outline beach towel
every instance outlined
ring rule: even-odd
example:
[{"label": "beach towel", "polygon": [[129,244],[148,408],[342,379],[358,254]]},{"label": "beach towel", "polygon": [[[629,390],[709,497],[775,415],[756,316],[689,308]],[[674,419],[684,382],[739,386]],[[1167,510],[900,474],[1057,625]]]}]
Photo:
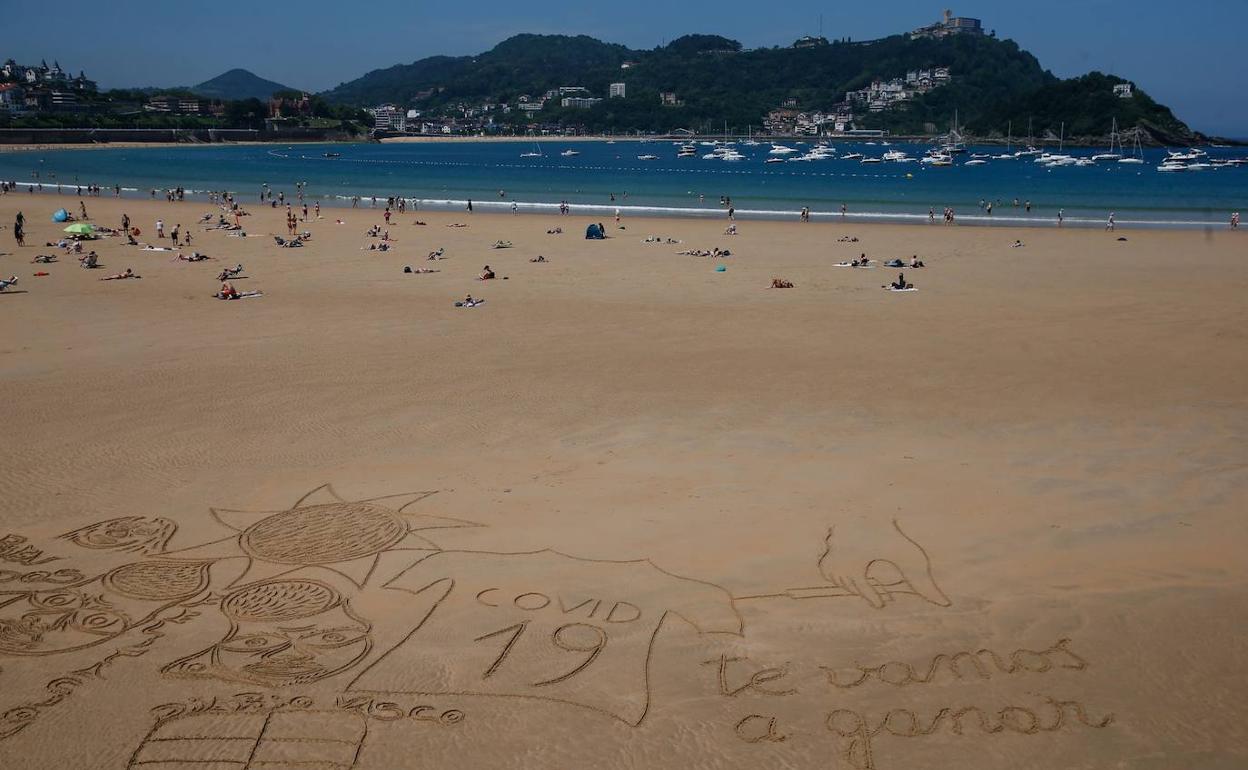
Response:
[{"label": "beach towel", "polygon": [[454,304],[455,307],[472,308],[484,304],[486,300],[480,299],[482,300],[474,300],[473,302],[469,303],[461,301],[456,301]]},{"label": "beach towel", "polygon": [[887,291],[896,292],[914,292],[918,290],[916,287],[910,287],[903,289],[899,289],[889,286],[890,287],[885,287]]},{"label": "beach towel", "polygon": [[145,246],[140,250],[147,251],[157,251],[168,252],[176,250],[168,247],[159,247]]}]

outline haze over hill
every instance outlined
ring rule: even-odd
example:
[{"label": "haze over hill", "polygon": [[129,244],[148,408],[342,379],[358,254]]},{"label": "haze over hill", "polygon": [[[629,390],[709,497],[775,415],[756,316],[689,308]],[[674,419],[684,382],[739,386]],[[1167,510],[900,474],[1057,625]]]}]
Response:
[{"label": "haze over hill", "polygon": [[[522,95],[534,99],[562,86],[582,86],[594,97],[606,97],[610,83],[625,83],[627,98],[605,99],[585,109],[565,109],[555,100],[533,116],[519,114],[512,119],[582,125],[590,130],[638,130],[669,131],[678,128],[745,131],[748,126],[760,127],[769,112],[786,105],[805,111],[829,110],[846,99],[847,93],[920,70],[946,66],[952,72],[950,83],[923,93],[895,108],[877,112],[854,109],[856,126],[912,133],[948,128],[956,113],[962,125],[978,135],[1006,134],[1012,122],[1016,137],[1024,134],[1030,121],[1035,135],[1058,134],[1064,122],[1068,136],[1106,135],[1114,118],[1123,128],[1141,127],[1149,137],[1184,142],[1197,136],[1169,110],[1135,87],[1131,98],[1117,98],[1112,88],[1126,79],[1095,73],[1067,80],[1059,79],[1013,41],[975,35],[930,39],[897,35],[865,43],[835,41],[824,45],[744,50],[739,42],[714,35],[688,35],[654,50],[636,50],[584,36],[520,34],[477,56],[434,56],[372,72],[323,93],[329,101],[362,106],[390,102],[431,114],[445,114],[465,106],[496,103],[516,104]],[[663,104],[662,93],[674,94],[674,104]]]},{"label": "haze over hill", "polygon": [[230,100],[238,100],[254,98],[265,101],[275,92],[293,90],[288,86],[262,78],[245,69],[236,68],[189,88],[200,97]]}]

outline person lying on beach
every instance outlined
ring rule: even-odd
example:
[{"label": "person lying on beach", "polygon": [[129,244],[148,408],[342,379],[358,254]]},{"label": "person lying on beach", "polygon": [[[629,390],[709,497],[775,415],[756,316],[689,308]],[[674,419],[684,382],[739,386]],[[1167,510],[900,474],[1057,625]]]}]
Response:
[{"label": "person lying on beach", "polygon": [[440,247],[440,248],[434,251],[429,252],[426,258],[427,261],[435,261],[443,258],[444,252],[444,247]]},{"label": "person lying on beach", "polygon": [[199,224],[205,224],[211,221],[212,217],[212,213],[205,213],[199,221]]},{"label": "person lying on beach", "polygon": [[440,270],[428,268],[413,268],[409,265],[405,265],[402,271],[406,274],[427,274],[440,272]]},{"label": "person lying on beach", "polygon": [[427,224],[426,222],[419,220],[415,220],[412,224],[419,226],[426,226]]},{"label": "person lying on beach", "polygon": [[380,251],[384,252],[390,250],[391,246],[387,243],[383,242],[379,244],[375,243],[370,244],[366,249],[362,247],[362,250],[376,251]]},{"label": "person lying on beach", "polygon": [[735,223],[728,226],[724,232],[725,235],[737,235],[738,233],[736,224]]},{"label": "person lying on beach", "polygon": [[899,268],[904,267],[904,263],[898,258],[894,258],[889,260],[888,260],[883,263],[885,267],[895,268]]},{"label": "person lying on beach", "polygon": [[869,265],[870,261],[865,254],[862,254],[859,259],[852,260],[849,265],[852,267],[866,267]]},{"label": "person lying on beach", "polygon": [[446,225],[447,227],[452,228],[465,228],[469,226],[463,223],[451,223]]},{"label": "person lying on beach", "polygon": [[179,253],[175,258],[176,260],[188,262],[195,262],[208,260],[212,258],[196,251],[191,253],[190,255],[186,255]]},{"label": "person lying on beach", "polygon": [[490,280],[495,279],[496,276],[493,270],[487,265],[485,265],[477,280]]},{"label": "person lying on beach", "polygon": [[897,280],[887,286],[883,287],[894,290],[903,290],[913,288],[913,284],[907,283],[904,275],[899,273]]},{"label": "person lying on beach", "polygon": [[917,255],[913,255],[910,261],[909,267],[913,269],[923,268],[926,266],[923,260],[918,259]]},{"label": "person lying on beach", "polygon": [[126,268],[123,272],[103,277],[99,280],[105,281],[131,279],[138,279],[142,277],[136,274],[135,274],[131,268]]},{"label": "person lying on beach", "polygon": [[222,284],[221,290],[213,295],[216,298],[223,300],[233,300],[252,297],[258,297],[263,296],[262,292],[258,290],[239,292],[232,285],[227,282]]},{"label": "person lying on beach", "polygon": [[302,239],[298,237],[290,239],[285,239],[279,236],[273,236],[277,245],[286,248],[292,248],[301,247],[304,245]]},{"label": "person lying on beach", "polygon": [[508,241],[499,240],[494,243],[491,248],[494,249],[512,248],[512,242]]},{"label": "person lying on beach", "polygon": [[557,228],[546,230],[547,234],[562,234],[563,232],[561,227],[555,227]]},{"label": "person lying on beach", "polygon": [[[1019,248],[1025,246],[1021,240],[1016,240],[1012,246],[1012,248]],[[1125,238],[1120,238],[1120,240],[1125,240]]]},{"label": "person lying on beach", "polygon": [[463,300],[454,302],[456,307],[474,307],[484,302],[483,299],[474,299],[470,293]]},{"label": "person lying on beach", "polygon": [[856,237],[847,236],[843,236],[838,238],[838,242],[847,243],[856,243],[859,239]]},{"label": "person lying on beach", "polygon": [[776,289],[794,288],[794,284],[790,281],[778,278],[773,278],[770,287]]},{"label": "person lying on beach", "polygon": [[127,245],[133,246],[137,246],[140,244],[131,233],[127,233],[126,237],[127,239]]},{"label": "person lying on beach", "polygon": [[240,263],[231,268],[228,267],[223,269],[217,276],[217,280],[223,281],[240,276],[243,272],[243,267]]},{"label": "person lying on beach", "polygon": [[98,255],[93,250],[79,259],[80,267],[87,268],[93,268],[97,267],[98,261]]},{"label": "person lying on beach", "polygon": [[30,262],[33,264],[39,263],[46,264],[55,263],[58,259],[56,255],[38,255]]},{"label": "person lying on beach", "polygon": [[14,285],[19,281],[16,275],[13,275],[6,279],[0,279],[0,291],[3,291]]},{"label": "person lying on beach", "polygon": [[532,263],[546,263],[548,260],[542,255],[538,255],[538,256],[530,259],[529,261]]}]

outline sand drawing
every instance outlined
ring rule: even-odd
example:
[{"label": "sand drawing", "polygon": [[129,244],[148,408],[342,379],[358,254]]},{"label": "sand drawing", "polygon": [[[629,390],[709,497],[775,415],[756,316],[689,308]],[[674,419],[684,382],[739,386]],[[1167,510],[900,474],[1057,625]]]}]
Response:
[{"label": "sand drawing", "polygon": [[1089,716],[1083,703],[1072,700],[1058,700],[1049,696],[1040,696],[1045,703],[1035,708],[1011,705],[994,711],[974,706],[940,708],[929,720],[923,720],[913,711],[906,709],[893,709],[874,720],[849,709],[837,709],[828,713],[825,721],[826,729],[844,741],[840,747],[840,754],[849,766],[858,770],[876,770],[874,740],[883,733],[894,737],[911,738],[930,736],[947,727],[950,734],[963,737],[969,731],[986,736],[1010,732],[1027,735],[1059,731],[1073,719],[1075,723],[1091,729],[1104,729],[1116,720],[1112,712],[1098,719]]},{"label": "sand drawing", "polygon": [[743,634],[743,623],[726,588],[669,573],[646,560],[616,561],[583,559],[549,550],[524,553],[441,551],[430,554],[386,583],[387,590],[402,590],[431,602],[427,616],[414,630],[364,668],[348,686],[348,692],[384,694],[461,695],[538,699],[582,707],[635,726],[644,720],[650,705],[650,665],[658,633],[670,620],[681,619],[698,634]]},{"label": "sand drawing", "polygon": [[313,709],[310,698],[296,696],[282,705],[264,705],[263,701],[222,704],[215,701],[208,708],[179,710],[158,720],[133,753],[127,766],[131,770],[157,768],[161,770],[201,770],[208,767],[220,770],[250,770],[305,767],[321,770],[351,770],[356,767],[368,733],[368,720],[360,714],[341,710]]},{"label": "sand drawing", "polygon": [[348,501],[337,494],[327,483],[302,496],[289,510],[256,512],[210,509],[215,520],[235,534],[193,547],[166,552],[168,558],[212,561],[236,558],[247,559],[247,567],[232,584],[238,585],[280,577],[303,568],[322,569],[351,581],[355,586],[364,587],[376,569],[381,554],[401,550],[435,550],[439,547],[418,532],[440,529],[478,527],[477,523],[446,517],[407,513],[407,508],[437,492],[427,491]]},{"label": "sand drawing", "polygon": [[963,680],[967,675],[964,669],[969,668],[972,675],[980,679],[990,679],[996,673],[1008,675],[1023,672],[1042,673],[1058,669],[1084,671],[1090,663],[1069,649],[1072,639],[1062,638],[1049,648],[1039,651],[1020,648],[1012,652],[1007,660],[992,650],[983,648],[973,651],[962,651],[950,654],[941,653],[933,657],[928,664],[925,673],[919,674],[909,663],[894,661],[872,666],[854,665],[856,676],[850,675],[842,679],[840,671],[826,666],[822,667],[830,685],[843,689],[855,688],[873,680],[885,684],[899,686],[932,683],[941,671],[947,671],[953,680]]},{"label": "sand drawing", "polygon": [[46,683],[45,690],[47,697],[42,700],[22,704],[0,713],[0,740],[11,737],[35,722],[43,713],[69,698],[83,685],[103,678],[103,672],[113,663],[120,659],[141,657],[149,651],[154,643],[165,635],[163,630],[166,624],[179,624],[187,622],[197,617],[198,613],[182,609],[176,616],[155,619],[139,628],[137,632],[142,638],[138,642],[120,647],[89,666],[71,671]]},{"label": "sand drawing", "polygon": [[59,539],[66,540],[78,546],[89,549],[155,554],[163,552],[178,528],[176,523],[168,519],[130,516],[110,519],[92,524],[61,535]]},{"label": "sand drawing", "polygon": [[886,539],[883,544],[869,540],[860,542],[857,538],[861,531],[853,527],[830,527],[825,538],[824,548],[818,560],[818,570],[827,583],[816,586],[789,588],[778,592],[735,597],[739,600],[774,598],[809,599],[844,597],[858,597],[877,610],[893,602],[900,596],[915,597],[935,606],[948,607],[953,604],[936,582],[927,550],[902,529],[895,518],[891,524],[897,536]]},{"label": "sand drawing", "polygon": [[44,591],[28,591],[0,597],[0,654],[39,656],[77,651],[107,642],[136,627],[152,620],[164,611],[202,592],[208,586],[208,565],[204,563],[153,561],[121,565],[87,584]]},{"label": "sand drawing", "polygon": [[345,671],[363,660],[372,648],[371,624],[354,613],[340,594],[324,582],[306,579],[280,579],[252,584],[232,591],[220,601],[220,611],[230,622],[229,630],[221,640],[203,650],[169,664],[160,671],[171,677],[212,678],[268,687],[280,687],[315,682]]}]

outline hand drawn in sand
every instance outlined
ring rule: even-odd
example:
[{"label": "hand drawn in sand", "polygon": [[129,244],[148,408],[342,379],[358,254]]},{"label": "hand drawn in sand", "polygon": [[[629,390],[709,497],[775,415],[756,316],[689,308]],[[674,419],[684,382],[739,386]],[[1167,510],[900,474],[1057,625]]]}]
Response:
[{"label": "hand drawn in sand", "polygon": [[583,559],[549,550],[525,553],[443,551],[431,554],[389,581],[385,587],[433,600],[432,608],[418,627],[364,669],[348,687],[348,691],[391,694],[472,695],[545,700],[589,709],[635,726],[644,721],[650,705],[650,666],[658,633],[672,619],[683,619],[696,633],[742,634],[742,620],[725,588],[668,573],[647,560],[613,561]]},{"label": "hand drawn in sand", "polygon": [[864,528],[851,526],[830,527],[825,538],[825,547],[818,561],[819,572],[827,582],[825,585],[791,588],[775,593],[736,597],[740,599],[782,598],[801,599],[844,597],[858,597],[879,610],[900,596],[912,596],[939,607],[949,607],[952,603],[936,582],[928,553],[919,543],[904,532],[895,518],[891,527],[897,534],[883,537],[872,537]]},{"label": "hand drawn in sand", "polygon": [[230,592],[221,600],[220,611],[229,619],[230,627],[225,636],[210,647],[165,666],[161,672],[172,677],[212,678],[270,687],[278,687],[315,682],[345,671],[364,659],[372,647],[371,624],[354,613],[337,590],[322,582],[306,579],[277,579],[248,585]]},{"label": "hand drawn in sand", "polygon": [[178,528],[176,523],[168,519],[128,516],[97,522],[61,535],[59,539],[66,540],[86,549],[156,554],[163,552]]},{"label": "hand drawn in sand", "polygon": [[438,550],[438,546],[417,532],[441,529],[482,526],[477,523],[445,517],[408,513],[407,508],[437,492],[427,491],[349,501],[338,495],[328,483],[304,495],[289,510],[257,512],[211,509],[212,517],[235,534],[193,547],[167,552],[167,558],[213,561],[245,557],[248,566],[231,586],[276,578],[304,568],[322,569],[351,581],[356,587],[363,587],[375,572],[382,553],[406,550]]}]

